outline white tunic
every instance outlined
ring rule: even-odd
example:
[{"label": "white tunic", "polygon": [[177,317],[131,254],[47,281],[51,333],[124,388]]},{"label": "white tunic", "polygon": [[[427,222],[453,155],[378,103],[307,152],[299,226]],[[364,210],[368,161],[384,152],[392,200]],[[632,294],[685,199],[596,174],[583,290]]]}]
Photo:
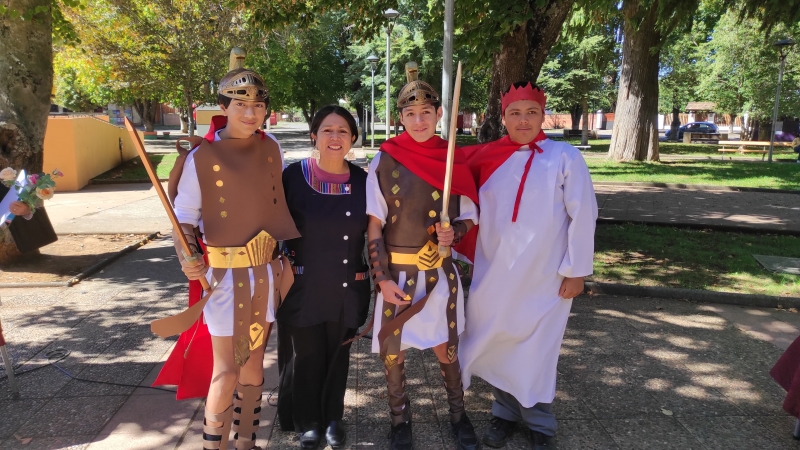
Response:
[{"label": "white tunic", "polygon": [[572,300],[560,298],[558,292],[564,277],[584,277],[592,274],[595,224],[597,216],[597,203],[588,169],[579,151],[567,143],[547,140],[538,143],[544,153],[536,153],[527,177],[516,222],[512,223],[513,208],[525,165],[531,152],[526,146],[513,154],[490,177],[479,190],[481,220],[476,249],[474,275],[466,313],[467,319],[466,330],[461,337],[459,352],[465,389],[469,387],[472,375],[477,375],[496,387],[511,394],[525,407],[552,402],[555,395],[558,356],[571,306]]},{"label": "white tunic", "polygon": [[[194,152],[198,148],[194,148],[186,158],[182,175],[178,183],[178,193],[175,199],[174,209],[179,223],[189,224],[203,231],[202,212],[202,197],[194,160]],[[232,274],[229,270],[214,290],[203,310],[204,321],[208,326],[211,336],[233,336],[233,283]],[[267,322],[274,322],[275,318],[274,301],[274,290],[270,288],[266,316]],[[251,298],[255,288],[254,272],[249,268],[251,292]],[[267,265],[270,283],[274,282],[271,266]],[[283,159],[283,153],[278,142],[279,151],[282,161],[282,168],[286,168]],[[212,270],[208,270],[206,277],[211,285]],[[215,142],[220,140],[220,130],[215,133]],[[266,135],[277,143],[277,139],[271,134]]]},{"label": "white tunic", "polygon": [[[439,267],[437,282],[423,309],[404,324],[401,339],[401,351],[408,348],[427,349],[446,342],[448,338],[448,329],[446,313],[447,302],[450,294],[443,269]],[[376,173],[382,151],[378,152],[370,164],[367,182],[367,214],[376,217],[385,225],[388,212],[388,207],[381,191]],[[451,220],[472,220],[476,225],[478,222],[478,211],[474,202],[465,196],[460,196],[460,217]],[[459,279],[457,297],[457,327],[459,335],[464,329],[464,301],[462,287]],[[425,273],[420,270],[416,281],[417,287],[412,298],[412,304],[417,302],[426,295],[425,284]],[[378,337],[383,316],[375,313],[372,346],[372,353],[380,353],[380,344]],[[383,311],[383,296],[378,292],[376,302],[375,311]],[[403,286],[406,281],[406,272],[402,271],[399,275],[398,285]]]}]

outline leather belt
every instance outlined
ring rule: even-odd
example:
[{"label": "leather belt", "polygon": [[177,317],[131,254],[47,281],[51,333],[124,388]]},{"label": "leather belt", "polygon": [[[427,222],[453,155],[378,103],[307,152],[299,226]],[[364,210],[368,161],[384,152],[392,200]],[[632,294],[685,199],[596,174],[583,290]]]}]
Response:
[{"label": "leather belt", "polygon": [[[412,248],[407,248],[389,246],[389,261],[390,265],[407,265],[416,266],[420,271],[441,268],[444,260],[440,255],[438,251],[438,246],[429,240],[422,248],[416,251]],[[445,257],[450,256],[450,252],[448,248],[448,253]]]},{"label": "leather belt", "polygon": [[244,246],[240,247],[207,247],[208,263],[211,268],[246,268],[265,265],[278,256],[277,247],[278,242],[266,231],[262,231]]}]

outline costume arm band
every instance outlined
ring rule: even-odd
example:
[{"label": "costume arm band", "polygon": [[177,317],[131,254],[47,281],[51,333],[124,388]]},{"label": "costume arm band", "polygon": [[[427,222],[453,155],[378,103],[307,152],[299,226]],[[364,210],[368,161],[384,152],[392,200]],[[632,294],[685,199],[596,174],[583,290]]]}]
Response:
[{"label": "costume arm band", "polygon": [[179,259],[184,260],[199,255],[199,246],[197,242],[197,238],[193,226],[189,224],[181,223],[181,231],[188,241],[192,254],[190,255],[185,255],[182,247],[178,239],[176,230],[173,230],[173,238],[176,251]]},{"label": "costume arm band", "polygon": [[384,239],[381,237],[368,242],[368,246],[370,269],[373,280],[376,286],[382,281],[391,280],[388,269],[389,262],[388,258],[388,254],[385,246]]},{"label": "costume arm band", "polygon": [[465,235],[466,235],[470,228],[465,221],[459,220],[455,220],[451,225],[454,231],[454,238],[453,243],[458,244]]}]

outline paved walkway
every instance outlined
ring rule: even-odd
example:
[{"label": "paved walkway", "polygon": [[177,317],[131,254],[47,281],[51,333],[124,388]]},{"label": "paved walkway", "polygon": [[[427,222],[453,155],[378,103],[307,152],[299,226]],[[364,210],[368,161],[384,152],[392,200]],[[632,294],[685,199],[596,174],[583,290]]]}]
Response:
[{"label": "paved walkway", "polygon": [[[791,438],[794,420],[781,410],[783,392],[766,374],[781,352],[800,332],[800,315],[786,311],[695,304],[684,301],[595,296],[575,300],[562,351],[555,409],[559,418],[559,449],[723,449],[738,448],[783,449],[800,448]],[[147,386],[175,341],[160,339],[150,333],[148,321],[179,310],[186,300],[185,284],[168,239],[160,239],[124,257],[97,277],[70,288],[0,290],[0,312],[12,356],[21,371],[46,366],[18,377],[23,398],[12,401],[7,380],[0,369],[0,449],[198,449],[203,405],[199,400],[176,402],[173,394],[141,388],[113,386],[73,380],[54,367],[46,365],[46,352],[62,347],[71,353],[59,364],[73,375],[90,380]],[[386,397],[381,364],[362,339],[353,349],[346,401],[348,449],[378,449],[387,447]],[[409,351],[407,367],[417,449],[453,449],[447,429],[448,414],[436,359],[431,352]],[[258,444],[269,449],[299,448],[296,435],[273,428],[276,411],[266,395],[278,382],[274,338],[265,361],[265,395]],[[485,427],[490,415],[491,395],[487,384],[477,379],[467,395],[467,409],[479,432]],[[529,448],[526,436],[517,433],[507,449]]]}]

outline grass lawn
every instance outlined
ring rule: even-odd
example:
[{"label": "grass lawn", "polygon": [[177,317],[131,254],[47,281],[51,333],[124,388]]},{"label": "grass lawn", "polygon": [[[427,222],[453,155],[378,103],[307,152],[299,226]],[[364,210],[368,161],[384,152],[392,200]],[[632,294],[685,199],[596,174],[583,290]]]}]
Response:
[{"label": "grass lawn", "polygon": [[783,189],[800,189],[800,165],[787,163],[762,163],[727,161],[692,160],[652,163],[634,162],[620,163],[598,158],[586,158],[593,181],[642,182],[650,182],[713,185]]},{"label": "grass lawn", "polygon": [[[145,169],[141,163],[141,159],[137,156],[136,158],[128,161],[94,178],[100,180],[107,180],[111,179],[122,180],[147,180],[148,176]],[[167,179],[177,157],[178,153],[170,153],[166,154],[149,154],[149,159],[153,164],[160,179]]]},{"label": "grass lawn", "polygon": [[715,291],[800,297],[800,276],[768,272],[753,258],[752,254],[793,257],[800,255],[800,237],[773,235],[762,235],[681,229],[665,227],[638,225],[598,225],[595,240],[596,245],[593,281],[651,286],[675,287]]}]

